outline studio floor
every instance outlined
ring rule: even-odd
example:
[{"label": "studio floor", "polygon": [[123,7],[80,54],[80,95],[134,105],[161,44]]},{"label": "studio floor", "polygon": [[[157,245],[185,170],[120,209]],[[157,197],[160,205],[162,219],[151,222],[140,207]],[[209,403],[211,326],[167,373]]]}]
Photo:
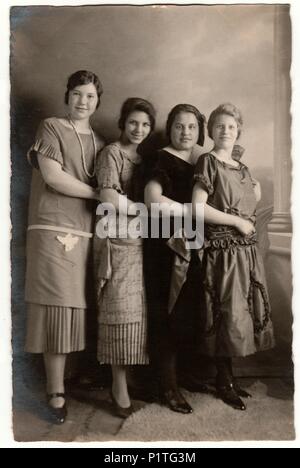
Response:
[{"label": "studio floor", "polygon": [[[14,408],[13,417],[14,437],[16,442],[36,442],[40,441],[88,443],[87,442],[139,441],[143,442],[156,441],[171,441],[175,440],[195,442],[208,441],[230,441],[269,440],[290,441],[295,438],[294,421],[293,386],[290,379],[276,377],[260,378],[241,378],[243,386],[252,392],[253,398],[247,401],[247,410],[243,412],[234,410],[226,405],[212,394],[200,394],[184,390],[184,394],[195,410],[192,415],[181,415],[173,412],[157,403],[147,403],[139,399],[134,400],[135,413],[125,421],[114,415],[112,404],[109,397],[109,390],[108,386],[94,390],[88,390],[81,387],[73,387],[68,394],[68,417],[64,425],[55,425],[50,417],[46,406],[42,380],[36,382],[27,372],[15,372],[14,389]],[[18,368],[17,362],[14,369]]]}]

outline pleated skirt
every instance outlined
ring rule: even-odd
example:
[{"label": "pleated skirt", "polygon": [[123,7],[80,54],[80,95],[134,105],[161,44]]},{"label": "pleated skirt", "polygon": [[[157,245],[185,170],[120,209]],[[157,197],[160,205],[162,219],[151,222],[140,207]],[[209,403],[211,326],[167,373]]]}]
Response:
[{"label": "pleated skirt", "polygon": [[84,350],[86,343],[86,309],[82,309],[58,306],[51,306],[31,303],[27,303],[27,323],[26,332],[25,351],[31,353],[42,353],[65,354]]},{"label": "pleated skirt", "polygon": [[100,364],[123,365],[145,365],[149,364],[149,361],[147,349],[147,329],[146,316],[141,322],[125,324],[101,324],[98,330],[99,331],[98,340],[98,360]]}]

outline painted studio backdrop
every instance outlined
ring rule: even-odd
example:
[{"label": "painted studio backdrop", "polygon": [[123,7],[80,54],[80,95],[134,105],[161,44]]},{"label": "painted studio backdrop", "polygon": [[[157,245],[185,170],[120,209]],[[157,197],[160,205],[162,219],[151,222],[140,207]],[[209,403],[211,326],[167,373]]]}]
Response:
[{"label": "painted studio backdrop", "polygon": [[[13,274],[13,336],[16,382],[20,376],[20,369],[33,367],[35,358],[23,353],[26,310],[24,300],[25,247],[28,202],[31,172],[25,155],[33,141],[39,122],[48,116],[64,116],[64,94],[67,77],[76,70],[89,69],[99,75],[104,87],[101,105],[94,118],[94,127],[109,143],[118,137],[117,121],[121,104],[129,96],[140,96],[151,101],[158,111],[157,127],[151,143],[156,147],[164,144],[164,124],[169,110],[178,103],[192,103],[207,116],[219,103],[231,101],[243,111],[245,126],[240,143],[245,149],[243,159],[261,183],[263,196],[259,206],[259,224],[260,244],[264,254],[271,297],[277,345],[274,350],[247,359],[238,372],[242,375],[291,375],[292,312],[291,307],[292,286],[290,248],[291,239],[290,204],[291,171],[290,152],[290,22],[288,5],[261,5],[199,6],[158,6],[14,7],[11,11],[11,50],[12,204],[13,239],[12,246]],[[207,136],[204,149],[199,148],[199,154],[212,146]]]}]

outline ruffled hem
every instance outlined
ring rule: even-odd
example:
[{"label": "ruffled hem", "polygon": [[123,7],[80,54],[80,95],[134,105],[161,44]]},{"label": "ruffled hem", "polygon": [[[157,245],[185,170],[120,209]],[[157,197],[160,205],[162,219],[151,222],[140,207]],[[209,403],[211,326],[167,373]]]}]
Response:
[{"label": "ruffled hem", "polygon": [[63,166],[63,160],[61,152],[51,145],[47,144],[44,143],[43,140],[37,139],[35,143],[32,145],[27,154],[27,157],[29,164],[37,169],[39,169],[38,159],[37,158],[37,154],[40,154],[50,159],[54,160]]},{"label": "ruffled hem", "polygon": [[228,237],[224,237],[220,239],[205,239],[202,249],[206,249],[209,248],[214,250],[221,249],[226,250],[234,248],[240,246],[249,246],[256,245],[257,243],[257,237],[255,236],[248,238],[242,237],[230,236]]}]

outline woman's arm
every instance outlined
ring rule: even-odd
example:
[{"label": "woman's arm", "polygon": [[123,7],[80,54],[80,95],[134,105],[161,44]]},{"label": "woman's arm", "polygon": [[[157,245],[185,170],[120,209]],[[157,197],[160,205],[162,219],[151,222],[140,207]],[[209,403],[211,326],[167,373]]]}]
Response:
[{"label": "woman's arm", "polygon": [[204,204],[204,218],[206,223],[218,225],[224,225],[231,226],[239,230],[241,234],[246,236],[256,231],[255,230],[253,223],[240,217],[225,213],[221,211],[214,208],[207,204],[208,197],[208,193],[201,187],[199,183],[196,183],[194,187],[193,194],[192,202],[193,208],[193,214],[196,214],[196,204]]},{"label": "woman's arm", "polygon": [[162,187],[158,182],[154,181],[150,181],[145,187],[144,196],[146,206],[151,209],[151,203],[159,204],[159,206],[162,216],[182,216],[187,213],[185,205],[179,203],[163,195],[163,191]]},{"label": "woman's arm", "polygon": [[136,204],[125,196],[121,194],[116,190],[111,188],[105,188],[107,189],[102,189],[100,192],[100,199],[102,203],[109,203],[113,205],[116,209],[119,214],[123,214],[127,215],[130,207],[132,209],[131,210],[129,214],[131,214],[135,211],[133,209]]},{"label": "woman's arm", "polygon": [[53,160],[38,154],[38,160],[39,166],[42,176],[45,181],[50,187],[63,194],[74,198],[93,199],[98,200],[99,196],[95,189],[77,179],[64,171],[59,163]]}]

